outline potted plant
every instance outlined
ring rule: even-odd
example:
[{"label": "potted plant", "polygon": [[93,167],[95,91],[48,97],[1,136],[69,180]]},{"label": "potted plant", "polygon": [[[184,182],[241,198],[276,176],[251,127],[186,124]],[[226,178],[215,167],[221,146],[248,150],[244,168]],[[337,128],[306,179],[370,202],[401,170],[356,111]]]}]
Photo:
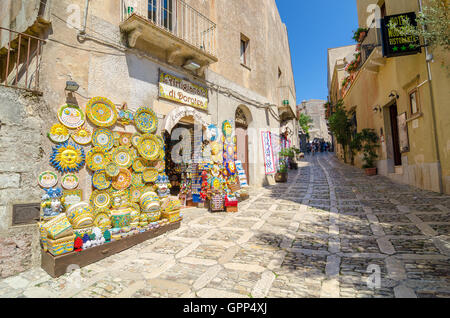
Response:
[{"label": "potted plant", "polygon": [[363,167],[367,176],[372,176],[377,174],[377,170],[376,166],[375,161],[378,157],[376,150],[379,146],[378,144],[379,138],[374,129],[363,129],[360,134],[361,146],[363,153],[363,159],[364,163]]},{"label": "potted plant", "polygon": [[288,175],[287,170],[287,166],[285,162],[280,162],[280,166],[275,176],[275,181],[278,183],[286,183],[287,181]]}]

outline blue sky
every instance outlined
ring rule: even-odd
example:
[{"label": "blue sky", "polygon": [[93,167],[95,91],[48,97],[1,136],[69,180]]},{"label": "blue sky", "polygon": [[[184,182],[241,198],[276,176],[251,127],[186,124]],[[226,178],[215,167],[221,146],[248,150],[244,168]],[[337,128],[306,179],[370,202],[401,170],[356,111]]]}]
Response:
[{"label": "blue sky", "polygon": [[292,60],[296,85],[297,102],[310,99],[327,99],[327,49],[337,47],[354,44],[352,37],[358,23],[357,19],[356,0],[316,0],[312,1],[296,0],[276,0],[282,21],[287,25],[291,50]]}]

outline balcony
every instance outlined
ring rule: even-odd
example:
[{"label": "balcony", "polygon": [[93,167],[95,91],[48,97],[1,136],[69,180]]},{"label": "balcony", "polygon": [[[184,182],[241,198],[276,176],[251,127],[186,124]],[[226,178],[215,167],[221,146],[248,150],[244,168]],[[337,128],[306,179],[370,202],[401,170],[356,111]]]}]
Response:
[{"label": "balcony", "polygon": [[217,62],[215,41],[216,31],[216,24],[181,0],[122,0],[122,8],[120,29],[126,34],[129,46],[147,52],[168,63],[179,66],[185,66],[188,61],[198,73],[202,75],[206,67],[213,63]]},{"label": "balcony", "polygon": [[[381,30],[376,28],[371,28],[368,33],[366,37],[361,44],[361,60],[359,64],[358,71],[363,68],[370,72],[378,73],[379,66],[385,65],[385,60],[382,56],[382,51],[381,49],[382,45]],[[376,52],[373,54],[371,53]]]},{"label": "balcony", "polygon": [[283,87],[278,87],[279,100],[280,102],[278,108],[279,115],[282,120],[287,120],[296,118],[296,100],[292,91],[291,87],[287,86],[281,86]]}]

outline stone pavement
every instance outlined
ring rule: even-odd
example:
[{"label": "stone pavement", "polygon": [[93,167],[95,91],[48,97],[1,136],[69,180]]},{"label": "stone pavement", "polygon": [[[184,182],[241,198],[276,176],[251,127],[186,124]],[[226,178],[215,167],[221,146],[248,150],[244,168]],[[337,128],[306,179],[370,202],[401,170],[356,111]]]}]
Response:
[{"label": "stone pavement", "polygon": [[330,154],[319,154],[300,163],[299,171],[290,171],[288,183],[251,191],[251,199],[240,205],[240,212],[235,214],[218,213],[212,214],[200,209],[186,210],[182,228],[54,280],[39,268],[0,281],[0,297],[176,297],[191,298],[200,297],[223,298],[256,297],[450,297],[450,197],[394,183],[382,176],[366,177],[361,170],[341,164]]}]

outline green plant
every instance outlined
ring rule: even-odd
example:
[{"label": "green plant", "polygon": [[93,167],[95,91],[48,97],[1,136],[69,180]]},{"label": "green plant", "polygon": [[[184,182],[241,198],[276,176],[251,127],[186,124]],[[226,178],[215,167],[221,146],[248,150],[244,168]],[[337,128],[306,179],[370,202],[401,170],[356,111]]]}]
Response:
[{"label": "green plant", "polygon": [[371,129],[364,129],[359,133],[357,134],[357,138],[360,142],[357,150],[363,151],[363,160],[365,163],[362,168],[375,168],[375,161],[378,157],[376,150],[379,146],[378,142],[379,138],[375,130]]},{"label": "green plant", "polygon": [[313,120],[311,117],[305,114],[301,113],[299,119],[299,124],[301,128],[306,135],[309,135],[309,130],[312,126]]},{"label": "green plant", "polygon": [[367,32],[370,30],[366,28],[358,28],[354,33],[353,40],[355,40],[355,42],[361,43],[364,39],[367,34]]},{"label": "green plant", "polygon": [[350,120],[347,112],[344,107],[342,99],[337,103],[335,111],[328,120],[330,129],[339,144],[343,147],[344,153],[344,161],[347,162],[347,157],[346,155],[349,144],[350,146],[352,131],[352,124]]},{"label": "green plant", "polygon": [[287,164],[284,162],[280,162],[280,165],[278,169],[278,173],[287,173]]}]

